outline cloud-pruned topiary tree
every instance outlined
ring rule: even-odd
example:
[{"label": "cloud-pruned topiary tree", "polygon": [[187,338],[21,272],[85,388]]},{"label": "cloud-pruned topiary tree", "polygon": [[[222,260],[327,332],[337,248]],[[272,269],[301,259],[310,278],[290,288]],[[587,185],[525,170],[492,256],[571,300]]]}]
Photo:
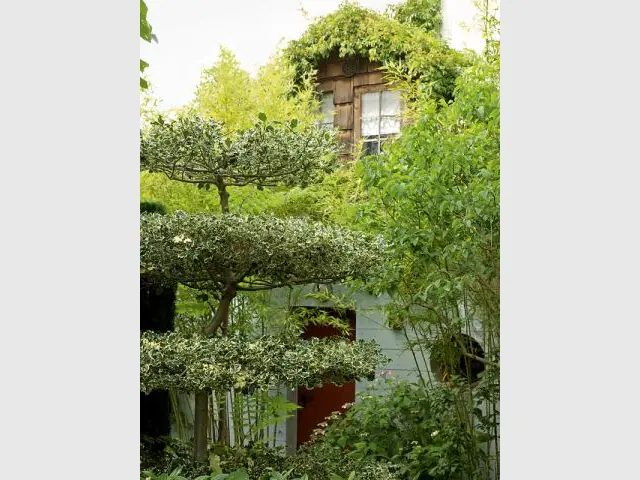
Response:
[{"label": "cloud-pruned topiary tree", "polygon": [[335,168],[335,156],[338,146],[334,133],[325,129],[301,125],[296,121],[284,122],[268,121],[262,114],[260,120],[250,129],[240,132],[227,132],[221,123],[198,116],[186,116],[168,120],[161,117],[154,121],[148,131],[141,133],[141,168],[147,171],[164,173],[171,179],[196,185],[200,188],[209,188],[213,185],[218,190],[222,212],[228,212],[228,196],[227,187],[255,185],[259,188],[279,186],[305,186],[319,181],[325,173]]},{"label": "cloud-pruned topiary tree", "polygon": [[382,253],[382,245],[379,240],[361,233],[297,218],[279,218],[271,216],[243,216],[229,213],[218,217],[177,213],[171,216],[146,215],[141,218],[141,268],[145,275],[155,274],[159,278],[174,279],[193,288],[213,292],[220,301],[218,314],[204,332],[212,335],[219,327],[226,328],[225,320],[230,303],[239,291],[253,291],[313,283],[331,283],[365,276],[379,263]]},{"label": "cloud-pruned topiary tree", "polygon": [[[203,330],[204,336],[226,335],[231,304],[238,292],[262,290],[313,283],[334,283],[367,276],[380,262],[383,250],[381,241],[364,234],[300,219],[259,216],[250,217],[230,213],[227,187],[253,185],[260,187],[306,185],[318,181],[335,166],[337,146],[333,132],[312,126],[302,126],[294,122],[270,122],[263,114],[255,127],[243,132],[229,133],[216,121],[196,116],[156,120],[141,137],[141,169],[166,173],[169,178],[207,188],[213,184],[217,189],[222,216],[190,215],[178,212],[170,216],[151,214],[141,216],[141,271],[163,281],[175,281],[206,292],[219,301],[210,322]],[[195,456],[198,461],[206,461],[208,413],[208,396],[205,387],[196,391],[195,426]],[[315,377],[338,383],[363,375],[363,369],[340,369],[338,364],[331,375],[316,365]],[[357,357],[360,345],[348,346],[352,359]],[[371,357],[374,363],[381,358],[375,355]]]}]

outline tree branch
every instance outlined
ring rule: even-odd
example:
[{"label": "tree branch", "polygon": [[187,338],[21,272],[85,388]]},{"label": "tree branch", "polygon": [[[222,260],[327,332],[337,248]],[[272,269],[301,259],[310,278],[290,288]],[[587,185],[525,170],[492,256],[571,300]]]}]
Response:
[{"label": "tree branch", "polygon": [[466,357],[477,361],[484,364],[485,365],[491,366],[499,369],[500,365],[496,363],[478,356],[472,354],[465,351],[461,353]]}]

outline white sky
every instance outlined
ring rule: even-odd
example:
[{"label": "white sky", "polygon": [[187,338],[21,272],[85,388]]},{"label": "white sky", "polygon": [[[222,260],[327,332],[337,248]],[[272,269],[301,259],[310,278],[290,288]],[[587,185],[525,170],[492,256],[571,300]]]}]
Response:
[{"label": "white sky", "polygon": [[[275,52],[282,39],[287,40],[298,38],[311,22],[302,15],[302,7],[312,19],[334,11],[342,0],[232,0],[228,1],[212,0],[147,0],[149,22],[159,40],[158,44],[141,42],[141,57],[151,65],[146,71],[153,86],[154,95],[162,99],[161,109],[167,109],[182,106],[192,98],[203,68],[210,67],[216,60],[221,45],[233,51],[244,68],[253,74]],[[474,48],[479,39],[461,32],[458,24],[462,21],[470,21],[473,0],[443,0],[443,35],[451,39],[453,48],[460,48],[466,45]],[[361,6],[381,11],[389,4],[398,3],[398,0],[359,0]]]},{"label": "white sky", "polygon": [[[275,52],[281,39],[289,40],[297,38],[304,32],[310,22],[304,18],[300,8],[304,8],[311,17],[325,15],[338,7],[342,0],[232,0],[228,1],[204,0],[147,0],[148,19],[159,40],[158,44],[141,42],[141,58],[151,64],[146,71],[153,86],[154,93],[163,100],[162,109],[177,107],[188,102],[192,97],[203,68],[211,66],[217,58],[220,46],[227,47],[233,51],[244,68],[253,73]],[[393,0],[361,0],[360,5],[382,11],[387,4],[397,3]]]}]

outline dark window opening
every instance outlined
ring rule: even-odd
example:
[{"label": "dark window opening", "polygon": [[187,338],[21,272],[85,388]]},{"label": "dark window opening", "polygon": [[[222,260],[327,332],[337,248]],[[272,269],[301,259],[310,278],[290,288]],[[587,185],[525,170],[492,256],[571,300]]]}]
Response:
[{"label": "dark window opening", "polygon": [[431,368],[441,382],[446,382],[450,380],[455,376],[463,378],[467,380],[471,383],[477,382],[482,374],[485,370],[485,363],[480,360],[485,358],[485,353],[479,342],[467,335],[462,334],[437,341],[432,348],[431,357]]}]

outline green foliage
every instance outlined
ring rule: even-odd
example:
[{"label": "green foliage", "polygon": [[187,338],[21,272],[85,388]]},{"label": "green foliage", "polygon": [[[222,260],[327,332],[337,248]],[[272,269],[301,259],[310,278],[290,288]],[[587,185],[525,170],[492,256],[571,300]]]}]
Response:
[{"label": "green foliage", "polygon": [[209,470],[207,466],[203,466],[194,462],[192,456],[193,447],[190,443],[171,438],[165,438],[161,439],[152,439],[157,442],[161,442],[163,449],[158,453],[157,449],[151,448],[148,442],[141,443],[141,480],[156,480],[162,478],[166,480],[178,480],[176,476],[184,476],[190,479],[202,475],[208,474]]},{"label": "green foliage", "polygon": [[189,480],[188,478],[182,475],[182,469],[179,467],[169,473],[165,473],[157,474],[150,470],[141,472],[140,480]]},{"label": "green foliage", "polygon": [[310,480],[339,480],[343,479],[362,480],[395,480],[401,478],[396,474],[397,466],[387,462],[379,462],[370,458],[361,460],[357,460],[344,454],[343,449],[322,441],[316,441],[301,446],[294,455],[287,458],[285,464],[286,469],[296,475],[304,476]]},{"label": "green foliage", "polygon": [[[294,118],[307,127],[313,122],[317,105],[310,79],[301,87],[295,86],[292,67],[279,55],[275,55],[258,73],[255,79],[242,70],[231,52],[222,49],[219,61],[211,68],[205,71],[198,92],[196,102],[191,110],[205,118],[212,118],[221,123],[225,132],[234,132],[253,128],[260,113],[265,113],[269,119],[282,122]],[[290,216],[307,217],[313,220],[349,225],[349,217],[355,210],[349,197],[353,181],[344,182],[347,177],[352,178],[351,168],[347,167],[316,182],[305,188],[296,187],[292,188],[283,187],[260,190],[249,184],[240,188],[228,187],[230,211],[248,214],[271,213],[280,217]],[[214,213],[220,210],[218,195],[207,190],[197,190],[190,185],[172,181],[164,174],[142,171],[140,179],[141,199],[159,201],[166,205],[170,212],[182,210],[188,213]],[[146,131],[150,125],[155,105],[151,95],[143,95],[143,106]]]},{"label": "green foliage", "polygon": [[[460,350],[448,360],[458,362],[461,355],[467,354],[462,335],[481,325],[485,369],[479,386],[469,389],[473,380],[456,379],[451,386],[465,391],[466,404],[455,403],[438,413],[438,418],[447,418],[447,412],[467,412],[460,418],[461,432],[432,425],[434,431],[448,432],[443,445],[416,437],[419,444],[403,451],[403,463],[410,469],[423,471],[427,478],[446,478],[463,473],[469,478],[490,478],[498,469],[498,412],[499,368],[500,170],[499,57],[488,56],[477,60],[456,81],[455,102],[437,105],[428,95],[421,96],[416,105],[416,121],[403,129],[402,136],[382,154],[365,160],[363,178],[371,203],[362,213],[371,228],[382,232],[388,242],[388,261],[374,284],[375,291],[390,293],[392,300],[385,308],[395,327],[416,335],[417,339],[408,346],[422,355],[423,348],[434,356],[453,347]],[[364,455],[390,455],[386,445],[380,450],[380,443],[362,440],[354,449]],[[371,423],[375,424],[383,405],[371,407]],[[481,401],[487,413],[480,416],[473,402]],[[483,453],[490,443],[496,455],[489,457]],[[392,438],[392,430],[384,427],[384,438]],[[451,370],[458,365],[446,365]]]},{"label": "green foliage", "polygon": [[285,467],[285,457],[282,448],[273,448],[267,447],[259,443],[255,443],[250,448],[238,447],[216,446],[211,454],[217,456],[218,463],[221,471],[228,472],[236,471],[242,469],[246,471],[249,479],[264,480],[270,480],[275,473],[284,471]]},{"label": "green foliage", "polygon": [[[284,187],[258,189],[252,186],[238,187],[229,187],[229,207],[231,211],[249,215],[270,214],[281,218],[296,217],[357,229],[363,227],[358,217],[359,209],[366,203],[367,198],[356,170],[358,164],[348,163],[323,178],[321,182],[310,185],[305,188],[297,187],[290,188]],[[165,174],[141,172],[140,195],[144,200],[160,202],[167,206],[169,212],[180,210],[190,213],[216,213],[220,211],[219,197],[216,192],[199,189],[186,183],[171,181]]]},{"label": "green foliage", "polygon": [[439,35],[441,30],[442,21],[441,14],[441,0],[407,0],[404,2],[388,6],[388,14],[401,23],[417,26],[426,31],[435,35]]},{"label": "green foliage", "polygon": [[340,417],[329,425],[325,432],[321,432],[323,442],[345,451],[346,455],[358,461],[369,459],[393,462],[400,465],[400,473],[410,478],[433,479],[450,479],[459,478],[462,471],[462,460],[465,456],[464,425],[457,416],[454,408],[455,396],[453,391],[440,388],[428,391],[416,384],[389,381],[383,393],[373,389],[362,394],[361,401],[353,405]]},{"label": "green foliage", "polygon": [[333,169],[338,145],[331,131],[313,126],[304,126],[293,120],[287,122],[267,121],[265,115],[251,128],[241,133],[225,131],[222,125],[212,120],[199,117],[186,116],[173,119],[157,118],[146,132],[141,132],[141,170],[165,173],[169,178],[207,188],[212,184],[218,187],[255,185],[259,187],[283,185],[306,185],[320,180],[323,174]]},{"label": "green foliage", "polygon": [[[147,18],[148,8],[144,0],[140,0],[140,38],[148,42],[151,42],[153,37],[151,25],[148,23]],[[148,82],[141,75],[140,82],[140,87],[142,91],[148,88]],[[140,71],[142,75],[149,64],[141,59],[140,60]]]},{"label": "green foliage", "polygon": [[295,85],[293,68],[284,59],[281,55],[274,55],[267,64],[260,68],[255,78],[251,77],[248,72],[242,69],[234,54],[229,49],[221,48],[218,60],[212,67],[203,71],[201,81],[197,89],[194,105],[195,111],[204,118],[211,118],[220,123],[229,131],[241,131],[249,129],[258,121],[259,114],[263,113],[270,119],[283,122],[294,118],[306,125],[312,124],[316,116],[317,103],[310,78],[305,79],[300,86]]},{"label": "green foliage", "polygon": [[466,71],[458,82],[455,102],[439,111],[430,102],[424,105],[422,119],[405,129],[401,138],[389,148],[388,153],[368,160],[366,167],[365,181],[376,208],[386,213],[371,218],[371,222],[390,239],[389,252],[390,261],[380,284],[381,288],[399,296],[396,300],[404,306],[416,305],[424,308],[420,316],[425,321],[452,327],[466,316],[480,318],[486,321],[497,320],[499,312],[499,159],[500,139],[499,116],[499,64],[483,61]]},{"label": "green foliage", "polygon": [[397,480],[401,478],[398,474],[399,467],[388,462],[380,462],[369,459],[357,460],[344,454],[343,450],[323,442],[316,442],[302,446],[294,456],[285,456],[282,447],[268,447],[258,442],[247,447],[232,447],[213,444],[209,453],[210,460],[209,465],[195,464],[189,453],[194,447],[189,443],[171,440],[167,444],[164,458],[147,458],[142,462],[141,480],[178,479],[177,475],[196,480],[228,479],[230,475],[249,480],[337,480],[341,479],[364,480]]},{"label": "green foliage", "polygon": [[[336,54],[341,58],[352,56],[364,58],[384,65],[390,62],[412,77],[430,85],[430,90],[434,99],[451,99],[456,78],[462,67],[468,64],[466,56],[450,48],[431,33],[427,32],[423,27],[414,25],[412,14],[418,7],[410,4],[398,13],[403,22],[349,2],[344,2],[337,11],[321,18],[311,25],[300,39],[292,41],[285,50],[286,59],[295,66],[297,78],[302,79],[307,72],[317,69],[321,62]],[[434,8],[430,7],[425,16],[425,21]]]},{"label": "green foliage", "polygon": [[153,120],[158,116],[158,112],[161,104],[161,100],[155,93],[152,85],[147,78],[145,74],[143,77],[147,83],[147,87],[143,90],[140,91],[140,129],[146,129],[152,120]]},{"label": "green foliage", "polygon": [[140,261],[141,272],[215,292],[231,278],[237,285],[238,290],[257,290],[312,283],[332,283],[350,279],[367,277],[381,262],[383,245],[379,240],[358,232],[293,218],[281,219],[270,216],[243,216],[232,214],[218,216],[177,214],[166,216],[147,214],[141,216]]},{"label": "green foliage", "polygon": [[316,387],[326,383],[340,384],[355,379],[371,377],[376,368],[388,361],[375,342],[352,342],[330,339],[312,339],[308,341],[293,341],[271,336],[254,339],[247,339],[236,336],[219,337],[183,336],[174,332],[163,334],[145,332],[141,335],[140,354],[140,390],[146,393],[156,389],[172,388],[178,391],[193,392],[207,388],[219,391],[238,390],[267,390],[281,385]]},{"label": "green foliage", "polygon": [[[146,201],[155,201],[163,203],[171,214],[179,210],[189,213],[216,213],[220,211],[220,205],[217,193],[203,189],[199,189],[194,185],[182,182],[173,181],[163,173],[155,173],[140,171],[140,197]],[[244,187],[243,192],[247,190],[247,197],[251,198],[250,192],[259,195],[266,195],[268,192],[246,187]],[[238,196],[234,194],[230,196],[230,204],[235,207]]]},{"label": "green foliage", "polygon": [[287,419],[292,418],[295,411],[300,408],[297,404],[290,402],[281,394],[274,395],[262,390],[252,390],[252,388],[246,388],[243,393],[235,391],[231,404],[231,413],[234,436],[234,446],[241,448],[244,445],[252,445],[251,452],[255,448],[263,448],[271,443],[275,446],[276,440],[276,432],[277,426],[283,424]]},{"label": "green foliage", "polygon": [[140,201],[140,213],[152,213],[165,214],[167,213],[167,209],[162,203],[158,202],[144,201]]}]

